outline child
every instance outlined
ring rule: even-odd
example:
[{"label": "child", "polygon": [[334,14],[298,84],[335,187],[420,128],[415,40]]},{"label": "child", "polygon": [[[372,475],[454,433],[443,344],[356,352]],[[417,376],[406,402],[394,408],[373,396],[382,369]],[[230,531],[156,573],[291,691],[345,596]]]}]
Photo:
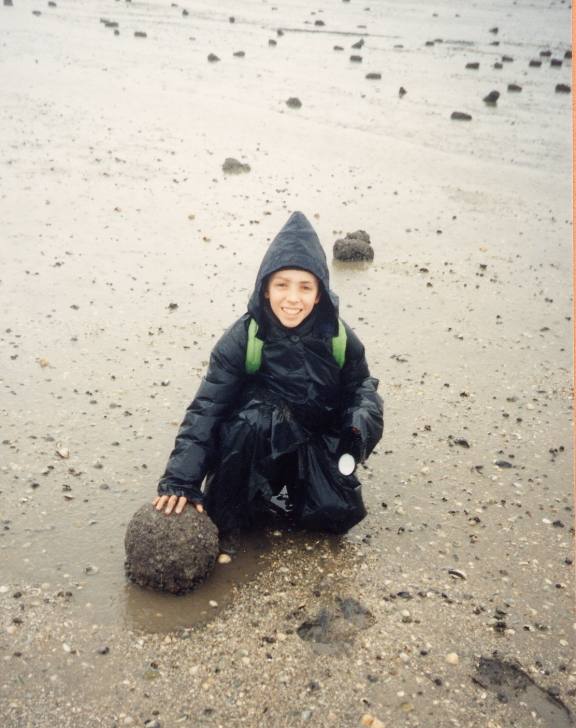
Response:
[{"label": "child", "polygon": [[[302,213],[294,212],[271,244],[263,259],[246,313],[222,335],[212,352],[208,370],[192,403],[188,407],[154,502],[158,511],[181,513],[188,501],[202,511],[204,506],[222,534],[259,523],[282,510],[273,501],[286,486],[291,522],[300,527],[343,534],[366,515],[357,477],[340,473],[337,460],[346,452],[363,463],[383,435],[383,405],[377,391],[378,381],[370,375],[361,341],[338,316],[338,298],[330,291],[328,265],[316,232]],[[205,491],[200,488],[206,476]]]}]

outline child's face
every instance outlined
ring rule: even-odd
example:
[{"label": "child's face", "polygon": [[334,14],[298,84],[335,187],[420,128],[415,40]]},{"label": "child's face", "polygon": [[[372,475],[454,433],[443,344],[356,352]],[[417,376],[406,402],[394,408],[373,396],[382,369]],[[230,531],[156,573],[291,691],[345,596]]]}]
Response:
[{"label": "child's face", "polygon": [[290,328],[298,326],[311,312],[320,299],[318,279],[311,272],[295,269],[284,269],[273,274],[270,278],[264,295],[269,300],[272,311],[284,326]]}]

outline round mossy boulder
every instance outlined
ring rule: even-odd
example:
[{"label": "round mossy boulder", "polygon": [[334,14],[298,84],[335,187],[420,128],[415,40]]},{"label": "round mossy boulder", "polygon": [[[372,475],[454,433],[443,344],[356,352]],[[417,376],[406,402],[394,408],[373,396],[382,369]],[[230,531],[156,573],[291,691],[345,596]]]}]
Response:
[{"label": "round mossy boulder", "polygon": [[199,513],[193,506],[187,506],[180,515],[173,514],[167,515],[148,503],[140,508],[134,515],[128,525],[125,537],[125,548],[126,556],[125,567],[127,576],[140,586],[156,590],[182,594],[193,589],[206,578],[214,566],[219,550],[218,529],[205,513]]},{"label": "round mossy boulder", "polygon": [[346,234],[345,238],[335,241],[333,248],[334,259],[347,262],[372,261],[374,257],[374,251],[372,247],[368,233],[362,230]]}]

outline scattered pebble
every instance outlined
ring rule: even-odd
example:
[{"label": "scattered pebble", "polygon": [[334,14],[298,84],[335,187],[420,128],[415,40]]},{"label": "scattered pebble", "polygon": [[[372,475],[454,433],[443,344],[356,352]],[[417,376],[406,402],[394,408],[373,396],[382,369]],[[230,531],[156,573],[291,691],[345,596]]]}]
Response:
[{"label": "scattered pebble", "polygon": [[250,165],[243,163],[238,160],[234,158],[226,158],[222,166],[223,172],[230,174],[237,174],[248,173],[251,169]]},{"label": "scattered pebble", "polygon": [[384,723],[376,717],[370,714],[363,714],[361,721],[362,726],[369,728],[385,728]]},{"label": "scattered pebble", "polygon": [[453,665],[457,665],[459,662],[459,657],[457,653],[451,652],[446,655],[445,660],[448,664]]},{"label": "scattered pebble", "polygon": [[452,568],[448,570],[448,574],[454,578],[457,579],[466,580],[467,578],[466,574],[464,571]]},{"label": "scattered pebble", "polygon": [[473,119],[471,115],[464,112],[457,111],[453,111],[450,118],[453,120],[465,121],[469,121]]},{"label": "scattered pebble", "polygon": [[496,105],[497,102],[500,96],[500,92],[493,90],[486,96],[483,99],[484,102],[489,105]]}]

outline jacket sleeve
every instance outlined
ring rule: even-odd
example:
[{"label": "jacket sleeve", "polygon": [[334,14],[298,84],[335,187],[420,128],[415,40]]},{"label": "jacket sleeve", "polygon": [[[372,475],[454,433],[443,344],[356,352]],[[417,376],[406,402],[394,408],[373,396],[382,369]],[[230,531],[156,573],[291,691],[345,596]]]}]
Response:
[{"label": "jacket sleeve", "polygon": [[216,448],[218,426],[231,410],[241,391],[245,376],[245,358],[247,335],[245,316],[223,334],[211,353],[208,369],[193,400],[186,410],[185,416],[177,435],[174,448],[169,458],[165,471],[158,484],[158,494],[184,496],[193,501],[202,501],[201,484],[214,458]]},{"label": "jacket sleeve", "polygon": [[366,360],[364,347],[357,335],[345,324],[347,339],[345,363],[341,371],[341,378],[343,391],[342,426],[343,432],[353,427],[358,430],[362,439],[362,444],[367,458],[381,438],[383,431],[383,400],[377,392],[379,380],[371,376]]}]

